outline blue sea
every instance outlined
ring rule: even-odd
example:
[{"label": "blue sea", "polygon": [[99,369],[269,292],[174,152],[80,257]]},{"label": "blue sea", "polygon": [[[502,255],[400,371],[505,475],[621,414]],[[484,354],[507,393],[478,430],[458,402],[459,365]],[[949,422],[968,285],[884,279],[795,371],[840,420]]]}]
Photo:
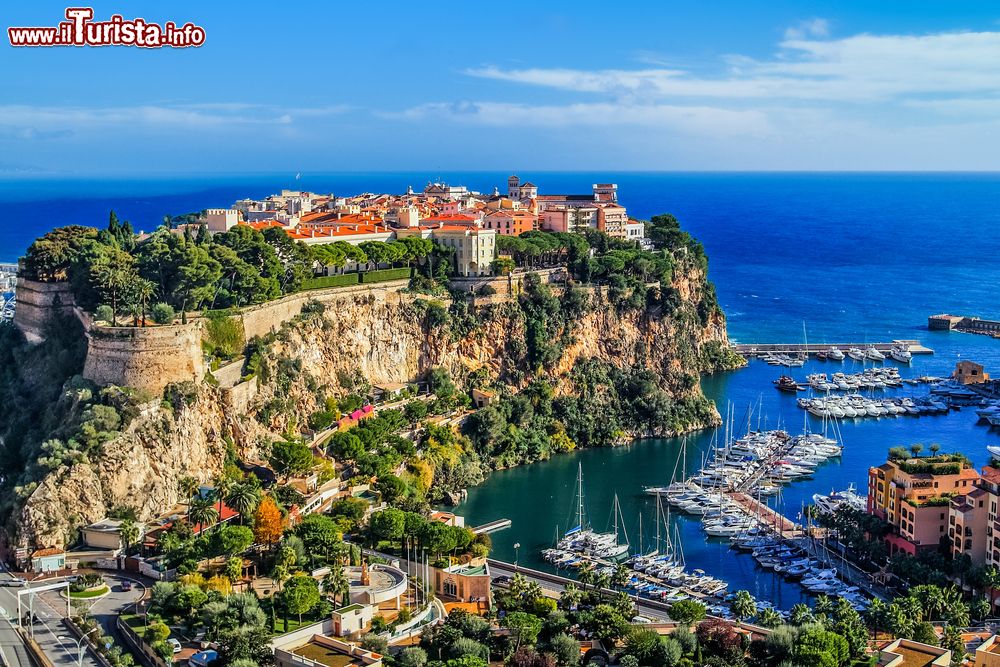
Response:
[{"label": "blue sea", "polygon": [[[769,173],[765,174],[591,173],[520,173],[539,185],[540,192],[588,192],[593,182],[617,182],[620,201],[638,218],[671,211],[707,247],[711,275],[728,318],[730,337],[740,342],[833,342],[873,342],[916,337],[936,353],[917,357],[903,375],[946,375],[960,358],[975,359],[1000,376],[1000,341],[980,336],[926,330],[927,315],[943,312],[1000,319],[1000,207],[1000,174],[915,174]],[[104,225],[111,209],[139,229],[152,230],[164,217],[229,204],[242,197],[261,197],[284,188],[351,194],[366,191],[400,192],[440,180],[488,193],[506,183],[507,173],[425,173],[284,174],[151,180],[83,181],[0,181],[0,201],[6,213],[0,226],[0,262],[15,261],[34,237],[55,226],[70,224]],[[565,528],[572,509],[577,462],[583,463],[590,513],[602,529],[615,492],[619,495],[634,541],[640,512],[650,535],[654,511],[641,486],[668,482],[681,446],[677,440],[660,440],[613,450],[595,450],[560,456],[548,462],[498,473],[476,488],[460,509],[471,525],[502,517],[512,518],[513,528],[494,535],[495,555],[512,560],[520,542],[520,563],[542,567],[537,551],[551,543],[556,524]],[[778,502],[793,518],[813,494],[853,484],[864,491],[868,466],[881,464],[891,446],[940,443],[945,451],[962,451],[980,466],[987,462],[986,444],[1000,444],[1000,438],[966,409],[937,417],[904,417],[849,421],[840,426],[846,449],[843,457],[820,468],[813,480],[790,485]],[[703,379],[703,388],[725,414],[730,405],[739,424],[754,404],[753,426],[822,429],[821,423],[806,421],[794,398],[772,388],[780,370],[755,361],[746,369]],[[689,564],[730,580],[732,590],[743,588],[787,607],[801,599],[801,590],[755,568],[752,559],[732,554],[723,541],[705,539],[694,520],[675,516]],[[695,468],[714,434],[706,432],[689,439],[688,468]],[[812,361],[793,375],[835,370],[834,364]]]}]

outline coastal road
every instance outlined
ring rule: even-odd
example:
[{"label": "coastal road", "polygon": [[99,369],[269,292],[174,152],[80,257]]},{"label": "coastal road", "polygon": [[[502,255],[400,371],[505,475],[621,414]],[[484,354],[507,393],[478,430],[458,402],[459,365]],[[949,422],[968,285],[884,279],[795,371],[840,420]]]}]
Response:
[{"label": "coastal road", "polygon": [[[66,612],[66,602],[57,591],[42,591],[35,596],[34,607],[36,621],[29,629],[48,659],[57,667],[75,667],[78,663],[78,653],[77,644],[63,622]],[[4,571],[0,576],[0,606],[3,610],[4,619],[0,621],[0,646],[7,664],[30,666],[34,664],[15,630],[17,610],[17,590],[28,590],[30,586],[13,586],[14,577]],[[113,634],[115,615],[124,608],[132,605],[143,596],[145,589],[141,584],[127,592],[121,590],[122,578],[115,575],[104,575],[113,592],[92,602],[90,614],[102,624],[104,634]],[[101,667],[91,652],[86,651],[82,662],[85,667]],[[22,595],[22,613],[27,613],[28,596]],[[51,583],[59,580],[49,579],[43,583]]]},{"label": "coastal road", "polygon": [[[567,584],[572,583],[578,587],[582,586],[578,582],[572,579],[536,570],[520,567],[501,561],[488,559],[491,576],[513,576],[516,572],[529,581],[533,581],[539,584],[544,591],[553,593],[557,595],[561,594]],[[636,603],[637,614],[654,621],[664,621],[669,620],[669,605],[643,598],[639,598]],[[617,594],[617,590],[605,589],[609,595]]]}]

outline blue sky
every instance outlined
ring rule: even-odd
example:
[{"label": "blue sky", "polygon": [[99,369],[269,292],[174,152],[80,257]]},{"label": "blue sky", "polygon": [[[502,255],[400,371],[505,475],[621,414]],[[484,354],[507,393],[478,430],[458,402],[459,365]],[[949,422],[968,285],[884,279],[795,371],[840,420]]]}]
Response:
[{"label": "blue sky", "polygon": [[[11,48],[4,34],[0,62],[0,174],[48,173],[81,175],[213,172],[512,169],[595,170],[1000,170],[1000,9],[991,3],[722,1],[481,3],[473,2],[175,2],[94,3],[97,20],[117,13],[158,23],[191,21],[206,28],[207,42],[198,49],[76,48]],[[56,25],[67,6],[43,0],[4,8],[4,26]]]}]

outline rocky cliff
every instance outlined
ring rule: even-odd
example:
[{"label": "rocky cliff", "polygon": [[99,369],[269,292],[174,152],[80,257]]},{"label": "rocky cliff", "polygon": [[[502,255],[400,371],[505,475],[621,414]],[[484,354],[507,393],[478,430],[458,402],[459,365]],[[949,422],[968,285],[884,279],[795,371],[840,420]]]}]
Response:
[{"label": "rocky cliff", "polygon": [[[587,290],[585,309],[551,329],[561,342],[558,357],[544,368],[531,369],[525,343],[529,318],[514,298],[494,298],[449,309],[449,301],[385,290],[352,293],[336,298],[325,297],[322,304],[284,325],[257,345],[253,367],[257,388],[246,412],[227,410],[226,388],[200,383],[186,402],[149,401],[122,431],[102,446],[100,455],[52,470],[27,497],[16,519],[16,543],[27,546],[64,546],[74,541],[77,527],[104,518],[112,508],[133,507],[141,521],[152,518],[178,502],[178,480],[187,474],[208,482],[224,465],[229,440],[242,459],[258,460],[260,447],[280,433],[303,424],[329,393],[343,392],[344,378],[360,377],[373,384],[416,381],[433,366],[445,367],[460,386],[473,373],[487,382],[498,381],[518,389],[543,369],[562,393],[573,391],[569,373],[580,359],[597,359],[619,366],[640,366],[656,372],[674,397],[701,395],[693,376],[704,367],[702,351],[726,342],[725,319],[715,306],[704,309],[710,286],[700,269],[692,268],[674,275],[672,305],[631,308],[614,307],[602,290]],[[555,288],[552,299],[566,299],[561,288]]]}]

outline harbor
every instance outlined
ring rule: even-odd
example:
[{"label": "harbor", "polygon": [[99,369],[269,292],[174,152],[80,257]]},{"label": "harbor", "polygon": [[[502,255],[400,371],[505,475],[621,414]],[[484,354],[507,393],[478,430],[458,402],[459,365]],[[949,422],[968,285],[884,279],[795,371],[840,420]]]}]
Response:
[{"label": "harbor", "polygon": [[912,339],[898,339],[887,342],[880,342],[868,343],[864,342],[842,343],[766,343],[734,344],[730,347],[736,352],[747,358],[761,358],[771,355],[785,355],[795,357],[823,355],[833,349],[839,350],[846,354],[848,350],[855,349],[864,350],[873,349],[883,354],[891,352],[893,348],[903,348],[913,355],[925,355],[934,354],[933,350],[923,345],[920,341]]},{"label": "harbor", "polygon": [[[882,464],[890,447],[918,442],[939,444],[944,451],[964,452],[979,466],[989,462],[986,445],[1000,445],[987,417],[1000,418],[990,406],[973,409],[951,407],[929,419],[874,418],[842,420],[817,416],[798,407],[796,394],[772,390],[777,369],[766,364],[752,364],[741,371],[702,378],[703,390],[721,406],[754,406],[751,413],[735,417],[738,431],[782,429],[795,434],[806,428],[822,434],[825,423],[838,425],[835,436],[845,450],[792,483],[780,485],[780,493],[764,483],[761,493],[738,490],[722,502],[785,531],[773,548],[779,556],[830,562],[841,575],[836,586],[857,587],[868,596],[879,591],[862,572],[852,569],[832,546],[828,552],[821,541],[805,535],[803,509],[833,491],[865,488],[869,466]],[[511,528],[494,536],[494,551],[500,559],[513,560],[513,543],[520,543],[520,562],[532,568],[575,576],[575,568],[559,568],[542,557],[543,550],[553,547],[553,525],[566,521],[577,487],[577,476],[580,465],[587,480],[587,504],[597,511],[599,527],[614,530],[608,513],[617,496],[633,554],[648,554],[655,550],[656,496],[645,492],[646,487],[668,486],[672,476],[692,478],[711,460],[724,438],[724,428],[693,433],[686,438],[640,440],[627,447],[585,450],[557,456],[546,462],[497,472],[481,486],[469,489],[469,500],[457,509],[472,519],[495,519],[498,507],[515,522]],[[725,598],[737,590],[748,590],[755,598],[770,600],[781,610],[809,600],[831,582],[810,581],[814,591],[773,568],[765,567],[751,550],[736,549],[731,538],[706,534],[701,515],[687,513],[672,505],[661,529],[661,544],[668,524],[671,541],[681,550],[688,573],[699,570],[728,584],[722,596],[708,598],[713,605],[725,606]],[[872,397],[895,398],[917,393],[947,404],[946,397],[928,391],[936,387],[959,394],[974,393],[979,400],[997,400],[992,385],[961,387],[942,381],[954,372],[956,359],[969,354],[995,368],[1000,366],[1000,345],[985,337],[963,338],[932,331],[934,355],[917,358],[909,365],[898,365],[900,385],[857,390]],[[825,373],[832,380],[831,364],[811,356],[796,373],[799,382],[808,386],[808,376]],[[783,564],[761,552],[757,555],[767,564],[786,569]],[[844,376],[859,375],[873,367],[871,363],[853,373],[843,367]],[[847,395],[855,390],[822,392],[809,388],[815,394]],[[875,369],[895,369],[898,364],[886,362]]]}]

